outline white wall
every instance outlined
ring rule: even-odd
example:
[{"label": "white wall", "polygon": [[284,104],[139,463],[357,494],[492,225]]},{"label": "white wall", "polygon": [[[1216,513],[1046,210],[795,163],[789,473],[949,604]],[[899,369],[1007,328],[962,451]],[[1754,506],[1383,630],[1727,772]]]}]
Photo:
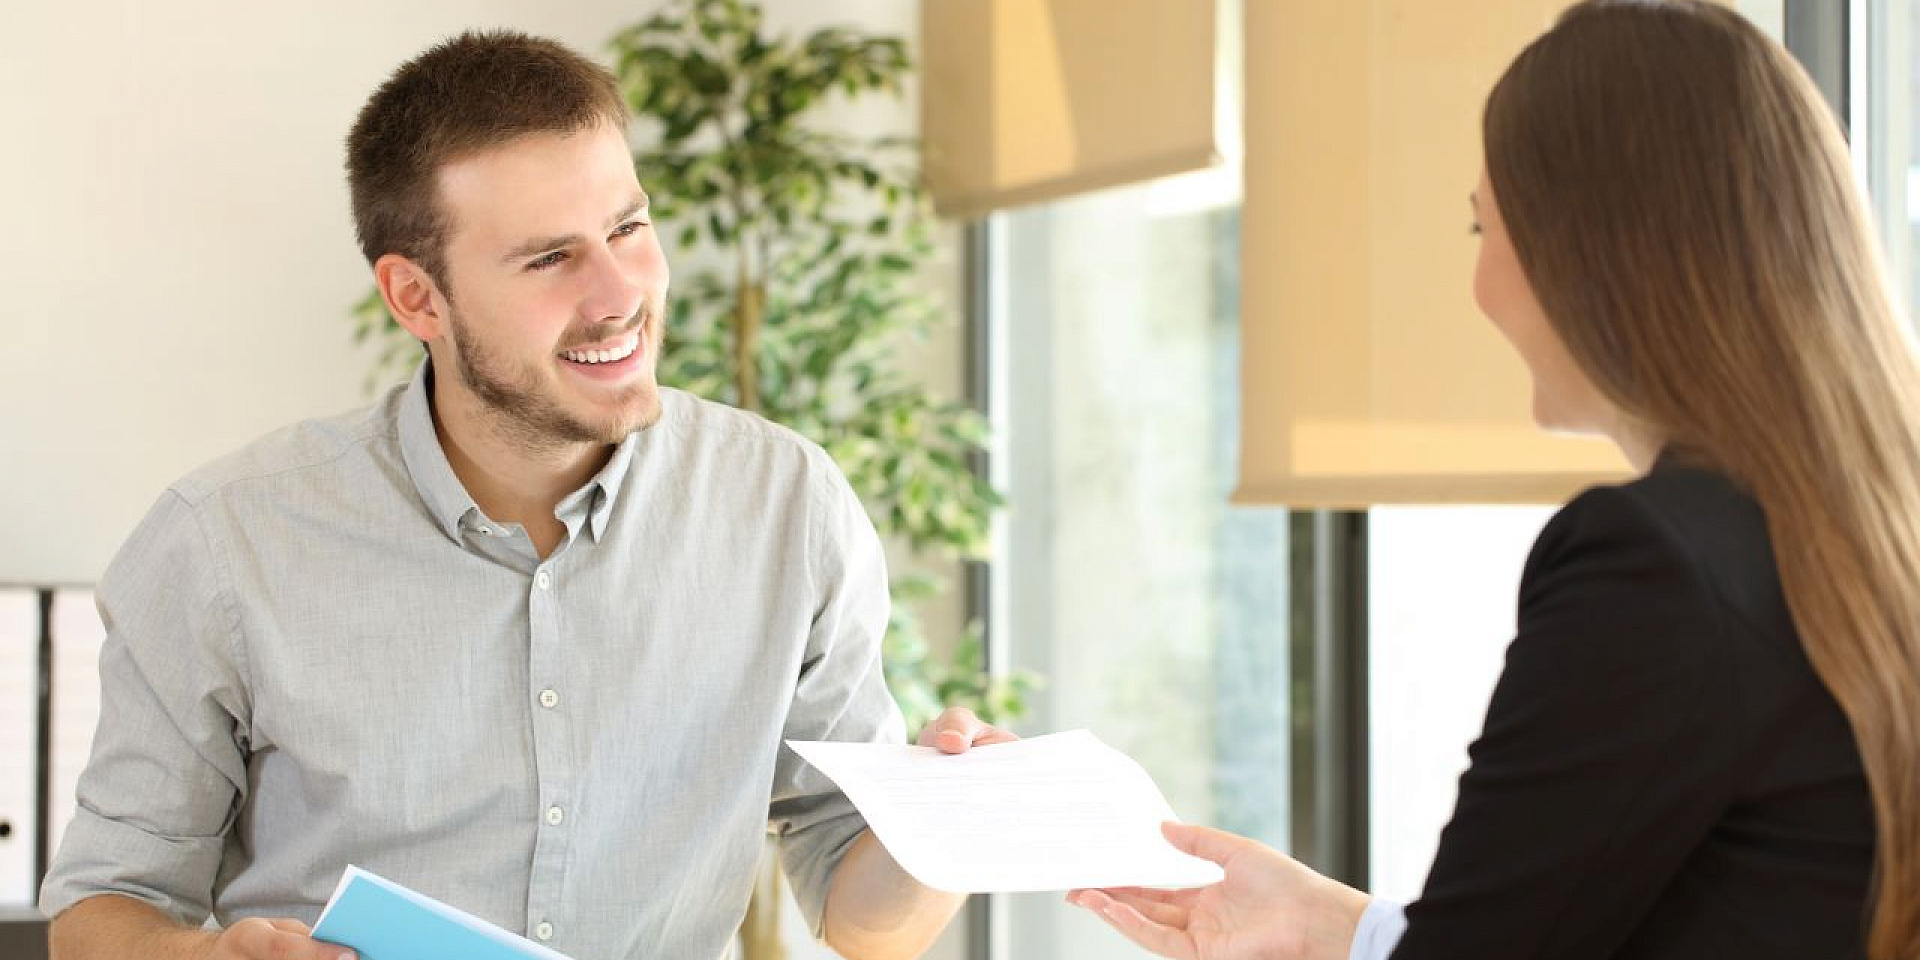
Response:
[{"label": "white wall", "polygon": [[[0,332],[0,582],[93,581],[146,507],[176,476],[277,426],[359,405],[368,357],[351,347],[346,309],[367,287],[367,271],[353,242],[342,167],[342,139],[365,96],[398,62],[462,28],[510,26],[553,37],[599,57],[611,32],[661,6],[660,0],[417,0],[403,4],[361,0],[261,4],[212,0],[0,5]],[[913,36],[918,5],[897,0],[772,0],[769,20],[798,30],[837,21]],[[910,101],[841,111],[848,123],[877,132],[912,131],[916,118]],[[920,363],[947,390],[956,386],[960,360],[950,339]]]},{"label": "white wall", "polygon": [[[364,97],[400,62],[461,29],[505,26],[549,36],[603,59],[606,37],[664,5],[662,0],[408,0],[351,0],[22,3],[0,2],[0,473],[0,583],[92,582],[165,484],[201,464],[285,423],[360,406],[370,356],[351,347],[347,308],[367,289],[368,273],[353,241],[343,170],[343,138]],[[770,24],[799,33],[832,22],[915,38],[919,5],[901,0],[765,0]],[[832,118],[846,129],[871,134],[912,133],[918,122],[911,89],[906,100],[841,108]],[[957,329],[907,359],[937,390],[958,392],[962,363]],[[960,288],[953,233],[931,278],[949,298]],[[930,628],[947,637],[958,627],[958,596],[929,616]],[[957,938],[949,936],[936,955],[959,956]]]},{"label": "white wall", "polygon": [[401,60],[465,26],[514,25],[591,48],[637,4],[596,1],[554,5],[501,2],[243,4],[178,0],[170,3],[8,4],[0,17],[0,115],[13,141],[0,154],[0,205],[8,223],[0,243],[0,316],[7,343],[0,357],[0,548],[0,581],[93,581],[130,527],[171,478],[280,424],[357,405],[366,359],[350,349],[345,310],[365,288],[367,272],[352,241],[340,143],[363,98]]}]

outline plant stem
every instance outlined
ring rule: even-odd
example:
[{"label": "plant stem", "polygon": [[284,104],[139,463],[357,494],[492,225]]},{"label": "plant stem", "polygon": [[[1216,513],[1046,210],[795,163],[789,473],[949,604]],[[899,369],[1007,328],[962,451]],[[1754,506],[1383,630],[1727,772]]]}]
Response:
[{"label": "plant stem", "polygon": [[730,123],[737,105],[734,84],[730,82],[725,93],[716,98],[713,107],[714,125],[723,141],[727,155],[731,160],[725,194],[735,216],[734,239],[737,254],[733,318],[733,353],[738,408],[761,413],[757,356],[765,299],[764,278],[756,276],[749,258],[750,251],[746,188],[749,178],[749,167],[740,138],[736,137]]},{"label": "plant stem", "polygon": [[759,334],[764,308],[765,286],[750,274],[746,244],[738,246],[738,271],[735,288],[734,347],[738,404],[741,409],[760,413],[760,403],[757,359]]}]

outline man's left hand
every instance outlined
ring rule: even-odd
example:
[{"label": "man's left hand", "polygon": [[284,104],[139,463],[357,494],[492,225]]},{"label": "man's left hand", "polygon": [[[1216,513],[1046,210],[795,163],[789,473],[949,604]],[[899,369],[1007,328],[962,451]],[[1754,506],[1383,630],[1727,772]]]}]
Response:
[{"label": "man's left hand", "polygon": [[961,754],[973,747],[1016,741],[1020,738],[1008,731],[980,720],[971,710],[963,707],[950,707],[945,710],[921,731],[917,741],[919,745],[934,747],[947,754]]}]

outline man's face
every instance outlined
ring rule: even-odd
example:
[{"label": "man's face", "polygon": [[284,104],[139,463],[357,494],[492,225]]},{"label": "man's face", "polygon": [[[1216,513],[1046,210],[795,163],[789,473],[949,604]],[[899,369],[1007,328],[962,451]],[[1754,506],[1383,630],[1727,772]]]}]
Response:
[{"label": "man's face", "polygon": [[570,134],[532,134],[442,167],[438,195],[450,225],[444,256],[449,329],[433,351],[437,369],[454,373],[436,388],[464,390],[510,438],[538,450],[571,443],[615,443],[659,417],[660,404],[655,374],[661,341],[668,270],[624,139],[616,128],[603,125]]}]

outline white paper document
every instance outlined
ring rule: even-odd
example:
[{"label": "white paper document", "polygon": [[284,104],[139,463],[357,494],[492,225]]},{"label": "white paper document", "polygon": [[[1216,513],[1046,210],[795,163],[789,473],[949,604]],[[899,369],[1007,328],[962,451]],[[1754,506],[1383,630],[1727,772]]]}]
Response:
[{"label": "white paper document", "polygon": [[1177,817],[1141,765],[1083,729],[945,755],[930,747],[788,740],[790,747],[844,790],[893,857],[914,877],[930,887],[953,892],[1010,892],[1122,886],[1196,887],[1221,880],[1220,867],[1176,850],[1162,837],[1159,824]]}]

